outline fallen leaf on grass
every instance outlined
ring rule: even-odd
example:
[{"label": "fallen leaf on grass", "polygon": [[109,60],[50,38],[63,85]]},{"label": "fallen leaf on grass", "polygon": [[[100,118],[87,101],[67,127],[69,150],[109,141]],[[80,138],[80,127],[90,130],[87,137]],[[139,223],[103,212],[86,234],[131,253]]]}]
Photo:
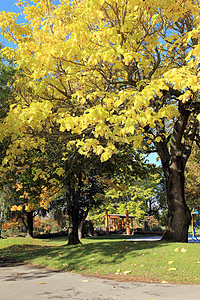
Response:
[{"label": "fallen leaf on grass", "polygon": [[94,258],[90,258],[89,261],[95,260],[94,259]]},{"label": "fallen leaf on grass", "polygon": [[169,266],[170,265],[174,263],[174,261],[168,261]]},{"label": "fallen leaf on grass", "polygon": [[126,275],[132,272],[131,270],[127,271],[124,271],[123,274]]},{"label": "fallen leaf on grass", "polygon": [[186,253],[188,251],[184,248],[183,247],[180,251],[183,253]]},{"label": "fallen leaf on grass", "polygon": [[118,268],[117,273],[120,273],[121,269],[119,269]]},{"label": "fallen leaf on grass", "polygon": [[169,271],[176,271],[178,269],[174,268],[170,268],[170,269],[167,270]]},{"label": "fallen leaf on grass", "polygon": [[178,252],[181,250],[178,248],[177,248],[173,251]]}]

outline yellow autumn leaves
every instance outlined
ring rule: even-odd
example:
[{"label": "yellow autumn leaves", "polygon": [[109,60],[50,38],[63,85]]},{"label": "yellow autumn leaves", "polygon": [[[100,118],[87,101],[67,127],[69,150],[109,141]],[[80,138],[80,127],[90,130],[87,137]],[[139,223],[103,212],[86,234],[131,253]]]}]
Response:
[{"label": "yellow autumn leaves", "polygon": [[[44,151],[44,141],[39,139],[34,142],[27,137],[27,132],[41,133],[45,127],[49,134],[58,126],[61,133],[69,132],[74,137],[80,154],[88,155],[92,152],[100,156],[102,162],[107,160],[117,151],[114,143],[132,143],[134,149],[140,148],[145,138],[151,143],[153,138],[144,134],[144,128],[148,125],[152,130],[164,119],[170,122],[178,117],[177,102],[164,102],[163,90],[167,91],[171,88],[177,89],[183,93],[179,98],[184,104],[190,101],[199,89],[199,72],[198,68],[200,53],[199,39],[200,27],[198,15],[200,9],[198,1],[183,1],[175,2],[171,0],[125,1],[114,0],[104,1],[88,0],[71,2],[63,1],[57,6],[45,1],[35,1],[36,5],[20,2],[23,8],[24,18],[30,23],[17,25],[17,14],[1,12],[0,17],[0,27],[6,38],[16,40],[17,49],[7,48],[3,49],[3,53],[9,57],[15,59],[17,68],[23,71],[24,76],[16,78],[15,87],[18,92],[16,98],[16,105],[12,107],[3,125],[5,129],[0,139],[11,133],[13,140],[24,135],[27,143],[20,142],[22,148],[28,148],[38,147]],[[194,16],[191,30],[181,34],[176,27],[172,30],[172,24],[180,20],[187,19],[189,15]],[[181,54],[184,49],[184,64],[177,65],[181,58]],[[153,140],[158,143],[163,141],[161,136],[155,136]],[[11,156],[18,151],[19,145],[13,143],[14,150]],[[4,162],[8,162],[7,157]]]}]

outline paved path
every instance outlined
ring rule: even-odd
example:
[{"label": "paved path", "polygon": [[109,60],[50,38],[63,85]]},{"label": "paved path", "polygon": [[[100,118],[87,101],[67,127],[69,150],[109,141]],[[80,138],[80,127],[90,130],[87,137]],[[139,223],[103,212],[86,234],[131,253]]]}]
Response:
[{"label": "paved path", "polygon": [[[162,237],[163,236],[146,236],[134,237],[133,235],[133,238],[126,239],[129,241],[136,241],[138,242],[143,241],[141,242],[146,241],[160,241]],[[198,240],[194,239],[196,238],[188,237],[188,243],[199,243],[200,241],[200,236],[196,237],[198,238]]]},{"label": "paved path", "polygon": [[0,269],[0,300],[37,300],[56,299],[99,300],[120,300],[124,299],[129,300],[166,300],[186,300],[190,299],[195,300],[200,300],[200,285],[182,285],[160,284],[153,284],[129,282],[116,282],[109,280],[102,279],[83,276],[77,274],[65,272],[59,272],[45,269],[36,268],[29,266],[22,265],[16,266],[9,266],[1,264]]}]

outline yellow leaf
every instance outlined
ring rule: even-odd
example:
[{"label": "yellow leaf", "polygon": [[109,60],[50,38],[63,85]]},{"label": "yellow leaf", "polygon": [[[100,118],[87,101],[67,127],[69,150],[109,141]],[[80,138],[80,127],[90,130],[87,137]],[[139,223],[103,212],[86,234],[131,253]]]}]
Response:
[{"label": "yellow leaf", "polygon": [[169,269],[167,270],[169,271],[176,271],[176,268],[171,268]]},{"label": "yellow leaf", "polygon": [[162,139],[161,137],[157,137],[156,136],[155,141],[159,143],[160,141],[161,143]]},{"label": "yellow leaf", "polygon": [[40,284],[45,284],[45,282],[41,282]]},{"label": "yellow leaf", "polygon": [[123,274],[126,275],[132,272],[131,270],[127,271],[124,271]]},{"label": "yellow leaf", "polygon": [[170,265],[174,263],[174,261],[168,261],[169,266]]},{"label": "yellow leaf", "polygon": [[59,176],[63,175],[65,171],[64,170],[63,168],[57,168],[55,172],[57,175],[58,173],[58,177]]},{"label": "yellow leaf", "polygon": [[184,248],[183,247],[180,251],[183,253],[186,253],[188,251]]},{"label": "yellow leaf", "polygon": [[178,248],[177,248],[173,251],[178,252],[181,250]]},{"label": "yellow leaf", "polygon": [[101,162],[104,162],[108,160],[111,156],[111,152],[106,151],[102,153],[101,156]]},{"label": "yellow leaf", "polygon": [[197,119],[200,123],[200,114],[197,115]]}]

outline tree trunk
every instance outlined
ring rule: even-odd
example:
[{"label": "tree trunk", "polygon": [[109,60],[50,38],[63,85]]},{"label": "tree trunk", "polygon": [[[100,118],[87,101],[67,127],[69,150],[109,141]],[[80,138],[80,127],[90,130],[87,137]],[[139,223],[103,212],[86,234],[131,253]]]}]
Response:
[{"label": "tree trunk", "polygon": [[78,236],[80,240],[83,236],[83,227],[85,219],[86,218],[82,218],[82,219],[79,224],[78,229]]},{"label": "tree trunk", "polygon": [[80,242],[78,234],[79,220],[79,211],[77,205],[73,205],[73,203],[70,208],[71,209],[68,209],[69,222],[68,237],[68,245],[76,245],[81,243],[81,240]]},{"label": "tree trunk", "polygon": [[0,238],[2,238],[1,234],[2,226],[3,213],[3,209],[0,209]]},{"label": "tree trunk", "polygon": [[29,211],[31,212],[27,212],[26,215],[26,220],[27,218],[26,223],[26,228],[27,232],[26,237],[33,237],[33,217],[34,219],[33,215],[33,211]]},{"label": "tree trunk", "polygon": [[167,175],[165,171],[166,186],[166,190],[168,206],[168,223],[163,236],[162,240],[176,242],[188,242],[188,230],[191,220],[191,215],[189,209],[186,204],[185,200],[184,191],[184,170],[177,169],[177,163],[174,161],[171,168],[169,168],[167,173]]},{"label": "tree trunk", "polygon": [[157,133],[163,135],[163,139],[160,143],[155,143],[158,153],[161,159],[166,185],[166,190],[168,209],[168,223],[163,236],[163,240],[175,242],[188,242],[188,230],[191,220],[191,215],[189,209],[186,204],[184,190],[185,179],[184,175],[186,163],[191,153],[191,149],[197,130],[197,124],[194,122],[188,123],[189,118],[191,111],[184,108],[184,106],[180,104],[179,111],[180,115],[175,124],[174,129],[170,137],[170,147],[168,147],[168,139],[166,139],[164,126],[158,125],[157,128]]},{"label": "tree trunk", "polygon": [[83,228],[85,220],[88,215],[89,211],[89,209],[86,209],[88,210],[82,212],[81,216],[79,216],[80,222],[79,221],[78,233],[79,239],[81,239],[83,234]]},{"label": "tree trunk", "polygon": [[75,175],[72,171],[70,175],[68,171],[67,172],[67,176],[65,184],[66,184],[66,192],[67,208],[67,212],[69,220],[68,239],[68,245],[76,245],[81,243],[80,239],[79,241],[78,231],[80,220],[80,205],[81,189],[83,185],[82,178],[81,169],[81,167]]}]

